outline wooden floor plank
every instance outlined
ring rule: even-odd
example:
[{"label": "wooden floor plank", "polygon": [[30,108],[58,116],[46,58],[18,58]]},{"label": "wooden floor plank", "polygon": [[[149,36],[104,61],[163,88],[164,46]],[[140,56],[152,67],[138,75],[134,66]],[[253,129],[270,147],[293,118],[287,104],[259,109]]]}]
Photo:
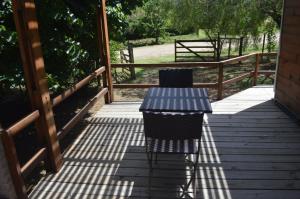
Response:
[{"label": "wooden floor plank", "polygon": [[[192,189],[196,191],[194,198],[215,199],[250,199],[254,198],[263,199],[299,198],[300,192],[300,127],[276,106],[273,101],[273,88],[269,86],[258,86],[243,91],[237,94],[213,103],[213,114],[206,115],[204,120],[202,146],[196,184],[193,184]],[[191,175],[190,171],[191,166],[182,155],[159,155],[153,174],[151,190],[149,188],[149,167],[144,147],[144,139],[142,114],[137,110],[142,102],[115,102],[103,107],[94,117],[86,121],[86,127],[64,154],[64,164],[60,172],[47,176],[40,181],[30,194],[30,198],[46,199],[59,198],[149,198],[150,193],[153,198],[178,198],[182,191],[179,186],[183,186]]]}]

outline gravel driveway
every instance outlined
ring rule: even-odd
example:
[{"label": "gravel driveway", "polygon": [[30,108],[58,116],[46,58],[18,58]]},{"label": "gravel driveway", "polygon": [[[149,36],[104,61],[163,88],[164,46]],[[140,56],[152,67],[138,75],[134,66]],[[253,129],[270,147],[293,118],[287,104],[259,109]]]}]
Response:
[{"label": "gravel driveway", "polygon": [[168,55],[174,55],[175,50],[174,48],[174,44],[165,44],[161,45],[157,45],[149,46],[137,47],[133,49],[134,54],[134,58],[136,59],[140,59],[147,58],[156,57]]}]

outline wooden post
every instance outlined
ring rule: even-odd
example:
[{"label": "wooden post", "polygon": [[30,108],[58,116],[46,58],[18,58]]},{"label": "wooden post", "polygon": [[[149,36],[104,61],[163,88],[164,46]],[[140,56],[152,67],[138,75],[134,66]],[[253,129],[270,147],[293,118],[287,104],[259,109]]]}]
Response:
[{"label": "wooden post", "polygon": [[218,32],[217,45],[217,61],[220,61],[221,57],[221,42],[220,35]]},{"label": "wooden post", "polygon": [[229,41],[228,54],[228,59],[230,59],[231,53],[231,49],[232,39],[230,37]]},{"label": "wooden post", "polygon": [[240,39],[239,52],[239,56],[242,56],[243,54],[243,45],[244,37],[241,37]]},{"label": "wooden post", "polygon": [[259,68],[259,65],[261,56],[258,52],[256,55],[256,62],[254,71],[253,76],[253,86],[256,86],[257,84],[257,80]]},{"label": "wooden post", "polygon": [[[105,65],[105,57],[103,43],[103,34],[101,16],[101,9],[99,4],[97,7],[97,33],[99,53],[100,58],[100,62],[101,66],[105,66],[106,69],[107,67]],[[106,88],[108,87],[107,76],[107,71],[103,73],[102,74],[103,87]],[[107,93],[104,98],[105,99],[105,103],[110,103],[110,97],[109,93]]]},{"label": "wooden post", "polygon": [[53,115],[52,106],[50,97],[48,87],[41,45],[38,28],[38,22],[36,16],[35,5],[34,0],[13,0],[13,9],[14,19],[19,40],[19,46],[21,55],[25,78],[27,89],[33,110],[40,110],[40,116],[36,123],[37,135],[42,145],[46,145],[47,147],[48,156],[50,165],[47,166],[53,171],[58,171],[62,164],[62,160],[60,148],[57,137],[56,127]]},{"label": "wooden post", "polygon": [[218,94],[217,99],[220,100],[223,98],[223,82],[224,76],[223,72],[224,64],[220,63],[218,67],[219,71],[218,69]]},{"label": "wooden post", "polygon": [[21,168],[20,164],[18,160],[17,154],[14,142],[12,137],[8,132],[4,131],[2,131],[1,133],[0,131],[2,143],[4,148],[5,154],[10,172],[17,196],[18,198],[23,199],[27,199],[26,187],[25,186],[24,181],[21,175]]},{"label": "wooden post", "polygon": [[[101,76],[97,76],[96,78],[98,87],[98,91],[100,91],[102,89],[101,80]],[[94,69],[96,70],[99,68],[99,64],[98,66],[97,61],[95,61],[95,65]]]},{"label": "wooden post", "polygon": [[266,34],[267,33],[264,33],[263,38],[263,44],[262,49],[262,53],[264,53],[265,46]]},{"label": "wooden post", "polygon": [[174,43],[175,57],[175,62],[177,62],[177,42],[175,38]]},{"label": "wooden post", "polygon": [[[134,59],[133,48],[132,44],[128,43],[128,49],[129,59],[129,63],[134,63]],[[135,68],[136,67],[132,66],[128,69],[130,69],[131,79],[136,79]]]},{"label": "wooden post", "polygon": [[112,76],[111,69],[110,54],[109,39],[107,22],[106,7],[106,0],[100,0],[101,4],[99,5],[98,6],[99,12],[99,16],[101,23],[102,43],[103,44],[102,47],[103,58],[102,62],[105,67],[106,71],[106,75],[108,90],[108,97],[109,95],[108,103],[110,103],[112,102],[114,98],[113,93],[113,89]]}]

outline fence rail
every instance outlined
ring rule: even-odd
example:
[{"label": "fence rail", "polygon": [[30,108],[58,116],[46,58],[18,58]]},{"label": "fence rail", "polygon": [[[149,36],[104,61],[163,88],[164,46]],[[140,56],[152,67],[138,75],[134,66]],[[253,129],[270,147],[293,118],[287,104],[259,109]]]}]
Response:
[{"label": "fence rail", "polygon": [[100,92],[85,105],[70,121],[63,127],[62,128],[57,134],[58,135],[58,139],[60,140],[76,125],[84,116],[92,106],[93,105],[94,105],[97,100],[102,97],[108,93],[108,88],[103,88]]},{"label": "fence rail", "polygon": [[65,91],[61,94],[55,97],[52,101],[52,106],[55,107],[65,100],[66,99],[71,96],[79,90],[86,85],[92,80],[96,78],[104,72],[105,72],[105,66],[101,67],[94,72],[83,79],[70,88]]},{"label": "fence rail", "polygon": [[213,45],[213,43],[217,44],[217,40],[207,40],[203,39],[201,40],[175,40],[175,62],[186,62],[190,61],[194,62],[198,60],[205,61],[209,58],[210,61],[215,60],[217,55],[217,49],[216,45]]},{"label": "fence rail", "polygon": [[[253,78],[253,85],[256,85],[257,78],[260,74],[264,75],[268,75],[275,74],[275,71],[261,71],[259,68],[260,61],[262,57],[267,56],[276,56],[278,53],[252,53],[247,55],[237,57],[222,61],[216,62],[181,62],[157,64],[131,64],[133,63],[125,64],[112,64],[111,66],[114,68],[119,68],[131,66],[135,67],[150,68],[195,68],[199,67],[206,68],[218,68],[217,78],[217,82],[207,83],[194,83],[194,87],[202,87],[213,88],[217,89],[218,93],[217,99],[219,100],[223,98],[223,89],[224,85],[232,84],[242,80],[246,78]],[[239,76],[224,81],[224,69],[227,65],[239,63],[243,61],[247,60],[250,58],[255,58],[255,63],[253,71],[239,75]],[[158,86],[158,84],[113,84],[114,88],[146,88]],[[235,66],[239,68],[239,65]]]},{"label": "fence rail", "polygon": [[[175,50],[175,62],[185,62],[206,61],[204,62],[217,60],[218,61],[225,58],[229,59],[234,56],[232,54],[232,50],[233,40],[238,46],[238,56],[242,56],[243,52],[244,44],[244,37],[239,38],[229,37],[222,37],[218,36],[217,38],[213,39],[209,39],[187,40],[175,40],[174,44]],[[224,57],[222,54],[222,50],[225,43],[227,47],[227,53]]]}]

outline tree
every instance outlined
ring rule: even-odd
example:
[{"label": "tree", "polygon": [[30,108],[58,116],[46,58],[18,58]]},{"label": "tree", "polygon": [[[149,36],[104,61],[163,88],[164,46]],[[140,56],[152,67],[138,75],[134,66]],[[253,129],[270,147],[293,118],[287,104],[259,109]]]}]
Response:
[{"label": "tree", "polygon": [[142,23],[148,33],[149,36],[155,38],[155,43],[159,43],[159,37],[164,36],[166,32],[165,30],[166,26],[165,20],[162,7],[161,6],[161,1],[159,0],[148,0],[145,4],[143,8],[144,8],[145,14],[144,19],[143,17]]},{"label": "tree", "polygon": [[161,37],[165,36],[166,32],[166,17],[164,13],[164,10],[161,5],[163,1],[161,0],[147,0],[144,5],[145,6],[139,7],[132,14],[128,16],[127,17],[128,24],[127,31],[127,38],[130,39],[146,38],[153,37],[155,38],[155,43],[159,43],[159,37]]},{"label": "tree", "polygon": [[0,61],[0,86],[1,84],[0,91],[0,95],[3,95],[5,91],[18,87],[24,83],[22,79],[22,74],[21,61],[18,49],[17,42],[17,36],[14,25],[12,13],[10,9],[11,7],[11,1],[5,0],[0,3]]},{"label": "tree", "polygon": [[271,17],[275,23],[276,23],[278,28],[281,26],[282,11],[283,7],[283,0],[257,0],[258,5],[259,3],[259,7],[261,11],[261,12],[267,16]]},{"label": "tree", "polygon": [[180,0],[167,0],[164,5],[166,10],[169,10],[169,13],[173,19],[173,23],[177,25],[177,28],[192,27],[196,30],[203,29],[209,37],[216,37],[219,33],[225,35],[244,35],[249,33],[256,34],[264,20],[263,14],[259,10],[259,5],[248,0]]}]

